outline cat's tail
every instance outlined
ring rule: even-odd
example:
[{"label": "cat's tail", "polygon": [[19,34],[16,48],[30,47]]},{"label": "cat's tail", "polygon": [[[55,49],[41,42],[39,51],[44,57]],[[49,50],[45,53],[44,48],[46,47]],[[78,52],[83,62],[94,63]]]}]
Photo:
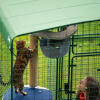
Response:
[{"label": "cat's tail", "polygon": [[11,83],[10,79],[9,82],[5,83],[4,81],[3,83],[2,76],[1,74],[0,77],[0,84],[4,86],[7,86],[11,84]]}]

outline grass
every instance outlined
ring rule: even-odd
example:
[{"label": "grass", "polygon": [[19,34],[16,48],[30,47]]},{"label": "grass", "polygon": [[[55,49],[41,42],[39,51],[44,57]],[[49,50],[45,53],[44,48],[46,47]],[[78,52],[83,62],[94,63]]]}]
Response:
[{"label": "grass", "polygon": [[[77,66],[75,68],[74,66],[72,72],[73,76],[73,80],[72,83],[70,81],[70,85],[72,84],[72,90],[75,91],[77,90],[77,85],[78,85],[80,80],[86,76],[88,75],[92,75],[97,77],[99,81],[100,77],[100,72],[97,72],[98,67],[99,69],[100,63],[99,65],[100,60],[100,56],[92,56],[78,57],[72,58],[75,56],[81,55],[79,54],[83,52],[85,56],[86,55],[85,53],[89,54],[95,54],[92,52],[100,52],[100,38],[97,37],[100,36],[100,34],[92,35],[95,33],[100,33],[100,28],[99,24],[100,22],[98,20],[97,22],[93,22],[81,24],[78,25],[78,31],[73,38],[74,38],[73,43],[73,48],[71,45],[71,50],[70,62],[72,66],[75,65]],[[55,100],[56,90],[56,59],[50,59],[44,56],[41,51],[40,46],[38,50],[39,57],[38,70],[38,84],[39,86],[47,88],[51,90],[53,94],[53,99]],[[3,80],[6,82],[8,81],[11,73],[10,74],[11,67],[10,69],[11,63],[11,57],[10,52],[7,47],[4,40],[3,39],[0,34],[0,74],[4,75],[3,76]],[[64,84],[68,82],[68,54],[64,56],[63,72],[62,81],[62,87],[64,91]],[[16,54],[16,48],[15,41],[20,40],[24,40],[27,42],[26,46],[29,46],[29,35],[27,35],[25,36],[17,37],[14,41],[14,54]],[[29,67],[28,65],[26,71],[25,69],[24,77],[24,81],[26,85],[30,82],[28,82],[29,76]],[[6,87],[0,85],[0,100],[9,87],[10,86]],[[62,98],[65,99],[67,98],[67,95],[64,93],[66,92],[62,92]],[[15,55],[13,63],[14,62],[16,58],[15,59]],[[71,96],[74,98],[75,96],[76,95]],[[77,40],[77,37],[81,37],[79,38]],[[91,37],[95,37],[96,38],[91,38]],[[72,61],[73,59],[73,63],[71,63]],[[60,93],[57,94],[60,95]],[[72,46],[72,41],[71,44]],[[81,54],[82,56],[83,54]],[[71,74],[69,75],[71,76]],[[71,77],[70,78],[71,81]],[[75,45],[77,46],[74,46]],[[84,74],[81,74],[82,73]]]}]

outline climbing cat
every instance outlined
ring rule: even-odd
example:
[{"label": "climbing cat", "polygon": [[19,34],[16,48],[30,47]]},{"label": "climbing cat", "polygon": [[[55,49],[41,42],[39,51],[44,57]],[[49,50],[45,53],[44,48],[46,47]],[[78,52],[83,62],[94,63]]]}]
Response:
[{"label": "climbing cat", "polygon": [[[16,41],[16,45],[17,53],[16,59],[13,69],[13,85],[15,89],[16,94],[18,91],[17,89],[19,88],[20,93],[22,93],[24,95],[28,94],[27,93],[23,91],[24,86],[24,82],[23,77],[24,71],[28,63],[29,59],[33,57],[33,53],[32,49],[25,47],[26,42],[22,40],[18,41]],[[4,83],[2,80],[2,76],[0,74],[0,84],[4,85],[5,86],[10,84],[10,80],[8,83]]]}]

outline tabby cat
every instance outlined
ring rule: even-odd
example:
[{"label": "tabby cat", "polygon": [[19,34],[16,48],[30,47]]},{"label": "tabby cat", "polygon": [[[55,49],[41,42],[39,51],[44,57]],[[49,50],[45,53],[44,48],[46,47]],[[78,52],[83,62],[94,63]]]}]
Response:
[{"label": "tabby cat", "polygon": [[[23,93],[21,94],[25,95],[28,93],[23,91],[24,86],[24,82],[23,77],[24,71],[28,63],[29,59],[33,57],[33,53],[32,49],[25,47],[26,42],[22,40],[19,41],[16,41],[16,45],[17,53],[16,59],[13,69],[13,83],[15,90],[16,94],[18,91],[17,89],[19,88],[20,93]],[[0,74],[0,84],[4,85],[5,86],[9,85],[11,82],[9,81],[8,83],[4,83],[2,80],[2,76]]]}]

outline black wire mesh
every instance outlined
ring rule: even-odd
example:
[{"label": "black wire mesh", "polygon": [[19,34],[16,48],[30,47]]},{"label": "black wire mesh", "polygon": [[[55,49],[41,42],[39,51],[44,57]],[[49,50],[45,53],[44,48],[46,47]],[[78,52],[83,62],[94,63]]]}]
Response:
[{"label": "black wire mesh", "polygon": [[80,24],[78,26],[78,30],[76,34],[74,36],[73,34],[72,41],[72,50],[73,54],[81,54],[96,53],[100,53],[100,21],[95,21],[97,22],[92,22]]},{"label": "black wire mesh", "polygon": [[80,80],[81,80],[86,77],[88,76],[92,76],[95,77],[100,83],[100,70],[99,72],[100,66],[100,45],[99,47],[100,41],[100,21],[96,21],[94,22],[90,22],[86,23],[78,24],[78,29],[77,33],[72,36],[72,40],[70,50],[70,57],[69,62],[70,62],[69,66],[70,74],[69,81],[70,79],[69,88],[69,99],[74,100],[76,97],[76,91],[78,90],[78,86],[80,82]]},{"label": "black wire mesh", "polygon": [[[74,100],[76,97],[76,92],[78,88],[77,86],[82,79],[87,76],[92,76],[96,77],[99,82],[100,80],[100,37],[100,21],[96,21],[94,22],[90,22],[86,23],[78,24],[78,31],[72,36],[71,41],[69,53],[67,53],[64,57],[52,59],[45,57],[42,52],[39,46],[38,49],[38,56],[39,54],[38,60],[39,58],[38,67],[38,85],[45,88],[49,89],[52,92],[53,96],[53,100]],[[0,73],[3,77],[3,81],[8,82],[11,72],[11,53],[9,49],[7,47],[3,39],[4,38],[0,36]],[[29,42],[30,40],[29,35],[24,35],[26,36],[22,36],[15,38],[13,45],[14,45],[14,52],[13,59],[14,57],[13,63],[15,63],[16,57],[16,46],[15,41],[20,40],[24,40],[26,41],[26,45],[27,47],[29,46]],[[27,67],[24,73],[24,84],[27,85],[29,84],[29,65],[27,65]],[[8,89],[11,86],[5,87],[1,85],[0,86],[0,100],[4,94]],[[64,28],[57,28],[59,29],[54,29],[54,31],[60,31]]]}]

